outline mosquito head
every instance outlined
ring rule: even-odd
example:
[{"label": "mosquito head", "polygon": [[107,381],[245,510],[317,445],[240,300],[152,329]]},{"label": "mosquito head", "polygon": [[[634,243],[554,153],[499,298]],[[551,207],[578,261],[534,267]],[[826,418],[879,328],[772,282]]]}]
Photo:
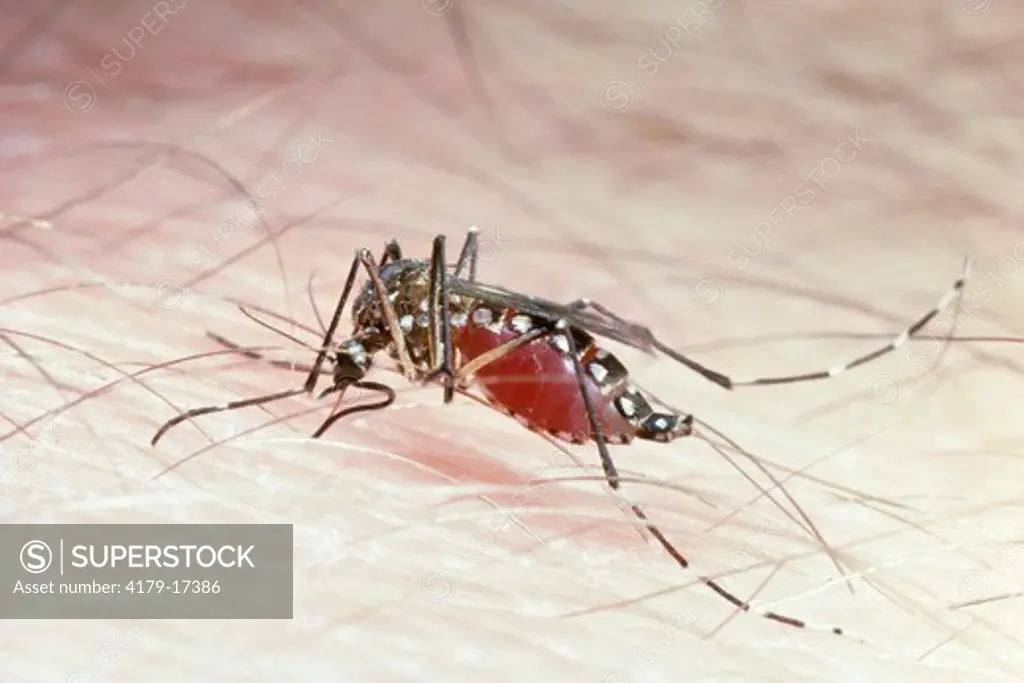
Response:
[{"label": "mosquito head", "polygon": [[356,339],[351,339],[342,343],[335,354],[334,361],[333,377],[336,384],[346,385],[363,379],[368,372],[372,364],[372,354],[368,352],[362,342]]}]

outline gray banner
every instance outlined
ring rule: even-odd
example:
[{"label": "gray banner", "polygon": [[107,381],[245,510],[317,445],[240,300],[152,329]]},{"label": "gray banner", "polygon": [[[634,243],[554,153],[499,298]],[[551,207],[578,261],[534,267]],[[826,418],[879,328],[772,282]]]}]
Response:
[{"label": "gray banner", "polygon": [[204,619],[293,619],[293,525],[175,524],[108,524],[56,525],[0,524],[0,619]]}]

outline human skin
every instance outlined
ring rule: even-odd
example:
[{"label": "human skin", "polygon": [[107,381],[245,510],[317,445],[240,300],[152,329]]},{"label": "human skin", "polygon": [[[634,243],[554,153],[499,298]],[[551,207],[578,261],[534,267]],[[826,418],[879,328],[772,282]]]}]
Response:
[{"label": "human skin", "polygon": [[[259,408],[212,416],[174,429],[153,449],[148,439],[177,410],[297,387],[304,376],[225,354],[183,361],[127,381],[122,373],[220,349],[206,331],[304,363],[312,355],[244,318],[230,298],[263,306],[318,328],[304,291],[311,272],[320,314],[329,316],[356,247],[379,251],[394,236],[410,255],[427,255],[433,235],[446,233],[451,255],[471,224],[482,230],[482,280],[563,301],[586,296],[650,327],[670,345],[738,378],[822,370],[876,347],[929,309],[953,283],[966,253],[976,263],[955,323],[942,316],[932,334],[1020,336],[1022,238],[1015,217],[1024,150],[1015,88],[1021,15],[1006,3],[745,3],[735,0],[688,7],[658,2],[639,10],[567,4],[399,4],[123,3],[115,9],[6,10],[0,258],[3,360],[3,519],[7,522],[279,522],[295,524],[295,611],[293,621],[3,621],[4,681],[391,680],[717,681],[1012,680],[1020,670],[1021,501],[1018,346],[994,341],[911,342],[889,357],[830,381],[723,391],[669,360],[615,347],[644,388],[705,420],[761,458],[821,534],[816,540],[776,486],[770,500],[699,439],[611,448],[623,472],[681,486],[626,485],[695,566],[686,573],[638,534],[598,481],[596,447],[569,449],[589,470],[572,469],[561,451],[497,412],[461,397],[445,408],[439,387],[413,387],[383,363],[376,377],[400,390],[398,406],[341,422],[320,442],[306,439],[333,404],[296,399],[267,407],[279,418],[320,406],[316,414],[277,421]],[[846,637],[787,627],[733,611],[694,580],[714,574],[737,593],[819,625],[844,627]],[[264,222],[241,218],[247,194],[260,200]],[[744,461],[757,486],[772,487],[765,472]],[[532,480],[583,476],[590,480],[530,486]],[[161,474],[212,441],[224,442]]]}]

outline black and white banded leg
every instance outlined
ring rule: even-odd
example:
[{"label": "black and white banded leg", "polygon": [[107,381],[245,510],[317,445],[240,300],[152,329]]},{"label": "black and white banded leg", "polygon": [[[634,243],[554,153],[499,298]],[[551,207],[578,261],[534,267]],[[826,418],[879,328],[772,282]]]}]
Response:
[{"label": "black and white banded leg", "polygon": [[[589,424],[598,448],[602,465],[609,485],[620,495],[624,497],[633,513],[643,524],[646,530],[654,537],[669,556],[683,569],[690,569],[690,563],[664,535],[637,503],[631,501],[621,490],[618,472],[607,446],[607,440],[600,430],[594,406],[585,385],[584,373],[572,334],[563,334],[569,343],[569,354],[572,359],[578,387],[586,409]],[[700,582],[739,610],[757,614],[763,618],[796,628],[822,630],[841,636],[843,632],[840,627],[820,627],[790,616],[767,610],[759,610],[726,589],[713,579],[702,576],[697,576]],[[568,331],[568,323],[563,320],[555,324],[556,331]]]},{"label": "black and white banded leg", "polygon": [[[394,338],[397,332],[396,344],[404,373],[412,373],[414,369],[398,325],[396,315],[379,276],[379,270],[368,249],[360,249],[353,260],[341,295],[313,365],[309,369],[307,379],[302,388],[233,401],[223,404],[192,409],[176,416],[161,426],[151,439],[151,445],[155,446],[168,430],[181,423],[200,416],[270,403],[304,394],[312,394],[328,353],[345,305],[354,285],[355,277],[361,264],[372,281],[385,317]],[[354,406],[329,417],[314,435],[318,437],[338,419],[353,412],[386,407],[395,400],[395,394],[391,388],[376,382],[367,381],[339,382],[335,380],[318,398],[334,393],[342,393],[350,386],[369,390],[386,396],[380,402],[366,406]]]},{"label": "black and white banded leg", "polygon": [[[443,235],[439,235],[434,240],[430,266],[430,287],[428,308],[431,339],[430,346],[432,370],[423,378],[427,382],[444,375],[444,403],[451,403],[454,397],[456,379],[466,373],[457,372],[454,366],[454,350],[451,343],[451,294],[448,279]],[[473,225],[467,232],[453,276],[473,283],[476,279],[479,253],[479,230]]]},{"label": "black and white banded leg", "polygon": [[360,262],[358,254],[353,260],[348,273],[345,284],[329,323],[324,333],[324,337],[304,385],[305,390],[308,394],[313,392],[323,364],[330,350],[330,346],[340,321],[344,307],[351,293]]},{"label": "black and white banded leg", "polygon": [[[171,428],[186,421],[202,416],[266,404],[307,394],[306,387],[249,398],[241,399],[217,405],[192,409],[176,416],[162,425],[150,440],[154,447]],[[319,438],[337,421],[354,413],[383,409],[391,405],[396,399],[396,393],[392,388],[382,383],[366,380],[361,380],[343,384],[336,382],[319,394],[316,400],[321,400],[331,394],[341,392],[350,387],[367,390],[382,395],[382,399],[374,403],[352,406],[329,416],[313,434],[311,438]],[[216,334],[208,333],[210,338],[246,357],[264,362],[275,368],[305,373],[313,369],[308,367],[297,366],[287,362],[266,359],[260,354],[236,344]]]},{"label": "black and white banded leg", "polygon": [[379,268],[384,268],[388,263],[397,261],[402,259],[403,254],[398,241],[393,239],[387,243],[378,264]]},{"label": "black and white banded leg", "polygon": [[451,338],[451,320],[450,297],[445,256],[445,236],[439,235],[434,239],[429,269],[430,273],[428,301],[429,330],[429,356],[431,369],[422,380],[426,383],[443,376],[444,388],[444,404],[452,403],[455,391],[455,379],[454,356]]},{"label": "black and white banded leg", "polygon": [[455,268],[454,276],[472,283],[476,281],[478,265],[479,251],[479,232],[477,226],[471,226],[468,231]]},{"label": "black and white banded leg", "polygon": [[[536,328],[497,347],[459,368],[457,379],[464,380],[488,363],[502,357],[527,343],[557,335],[564,337],[568,346],[566,353],[572,360],[578,390],[583,400],[590,428],[598,447],[599,455],[607,483],[626,504],[632,513],[672,559],[683,569],[690,570],[690,563],[664,535],[648,516],[641,506],[629,499],[621,488],[618,472],[609,450],[607,440],[600,430],[595,408],[585,385],[584,372],[572,331],[566,320],[560,320],[551,325]],[[842,635],[842,629],[835,627],[821,627],[790,616],[767,610],[759,610],[721,586],[716,580],[698,575],[699,581],[726,601],[741,611],[754,613],[766,619],[797,628],[826,631],[833,634]],[[671,416],[685,422],[693,419],[689,416]],[[689,433],[688,429],[682,428],[676,438]]]},{"label": "black and white banded leg", "polygon": [[[353,288],[356,274],[360,265],[364,268],[371,282],[388,329],[389,334],[395,346],[400,371],[406,379],[413,381],[416,377],[416,372],[395,312],[384,285],[380,278],[380,269],[369,250],[364,248],[358,251],[353,261],[345,284],[319,349],[317,357],[305,385],[307,392],[312,393],[321,367],[329,351],[346,304]],[[396,243],[392,242],[384,252],[388,258],[401,253]]]},{"label": "black and white banded leg", "polygon": [[[970,273],[971,262],[966,257],[961,275],[933,308],[898,334],[886,345],[828,369],[800,374],[742,380],[735,380],[727,375],[705,366],[666,345],[651,334],[654,348],[699,374],[706,379],[728,390],[743,386],[760,386],[788,384],[829,379],[894,352],[917,334],[956,299],[962,298],[965,285]],[[619,316],[603,305],[586,299],[578,299],[567,306],[573,310],[593,310],[613,322],[625,325],[636,325]]]}]

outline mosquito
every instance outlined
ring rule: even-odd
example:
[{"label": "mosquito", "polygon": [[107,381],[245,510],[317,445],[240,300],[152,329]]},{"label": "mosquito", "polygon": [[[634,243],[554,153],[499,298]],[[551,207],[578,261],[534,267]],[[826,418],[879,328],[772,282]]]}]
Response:
[{"label": "mosquito", "polygon": [[[638,439],[667,443],[694,434],[694,414],[655,409],[650,398],[633,383],[624,364],[596,342],[599,336],[651,354],[662,353],[727,391],[741,386],[778,385],[828,379],[893,352],[913,337],[962,293],[969,273],[970,259],[965,259],[962,274],[935,307],[881,347],[828,370],[740,381],[703,365],[664,344],[646,327],[626,320],[602,304],[582,298],[565,304],[522,294],[477,281],[479,241],[477,228],[469,229],[454,269],[447,265],[444,234],[434,238],[430,260],[406,258],[396,240],[389,242],[378,262],[367,248],[358,249],[315,359],[301,388],[189,410],[167,421],[150,440],[154,446],[170,428],[199,416],[266,404],[295,396],[312,394],[325,363],[331,364],[332,383],[318,396],[342,395],[352,386],[381,395],[379,402],[345,408],[329,415],[312,436],[319,439],[335,422],[354,412],[387,408],[397,397],[392,387],[366,379],[376,355],[386,351],[409,382],[423,384],[442,381],[444,404],[451,404],[457,387],[478,386],[486,401],[532,430],[575,444],[595,442],[607,484],[625,499],[608,444],[624,445]],[[843,634],[840,627],[821,627],[778,612],[757,609],[710,578],[700,577],[700,582],[736,608],[788,626]],[[690,569],[690,564],[637,504],[626,499],[633,514],[681,568]],[[333,342],[360,269],[368,276],[352,305],[353,332],[345,341]],[[240,351],[240,347],[214,335],[217,340]]]}]

